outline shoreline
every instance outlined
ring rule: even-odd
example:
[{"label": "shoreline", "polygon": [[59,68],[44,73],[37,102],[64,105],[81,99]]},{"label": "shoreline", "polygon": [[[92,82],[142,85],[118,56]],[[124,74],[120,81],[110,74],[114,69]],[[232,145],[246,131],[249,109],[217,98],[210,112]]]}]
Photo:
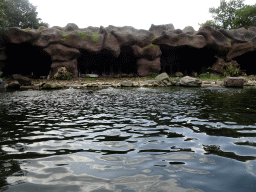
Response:
[{"label": "shoreline", "polygon": [[17,75],[13,75],[13,79],[6,80],[6,83],[2,81],[4,83],[1,88],[8,89],[33,89],[37,90],[66,89],[70,88],[79,89],[93,88],[102,89],[110,87],[116,88],[129,87],[175,87],[179,86],[186,87],[227,87],[250,88],[256,88],[256,76],[225,77],[218,76],[206,77],[193,77],[189,76],[181,77],[170,77],[165,73],[161,73],[155,77],[99,77],[91,78],[77,77],[73,79],[67,80],[45,79],[32,79],[22,76]]},{"label": "shoreline", "polygon": [[[36,79],[32,80],[30,86],[21,86],[20,89],[35,89],[39,90],[48,88],[43,88],[43,85],[49,84],[53,87],[47,89],[65,89],[71,88],[78,89],[95,88],[102,89],[110,87],[116,88],[129,87],[173,87],[177,86],[188,87],[192,87],[190,86],[186,86],[174,84],[170,82],[165,83],[159,82],[153,78],[142,77],[124,78],[108,78],[101,77],[97,78],[77,78],[70,80],[54,80]],[[200,86],[192,86],[194,87],[226,87],[224,84],[224,78],[218,79],[210,79],[202,80]],[[241,88],[256,88],[256,80],[250,80],[249,78],[243,77],[246,80]],[[173,80],[176,78],[169,78]],[[197,79],[201,80],[198,77]]]}]

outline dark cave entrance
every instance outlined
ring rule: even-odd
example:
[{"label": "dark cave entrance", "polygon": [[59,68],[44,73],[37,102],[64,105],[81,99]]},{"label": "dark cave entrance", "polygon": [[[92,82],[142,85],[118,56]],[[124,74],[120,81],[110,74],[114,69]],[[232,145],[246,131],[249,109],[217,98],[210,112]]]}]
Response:
[{"label": "dark cave entrance", "polygon": [[6,51],[7,59],[5,62],[5,66],[3,69],[3,74],[4,76],[8,76],[12,74],[20,74],[26,76],[30,76],[30,78],[33,73],[33,77],[38,78],[41,76],[47,76],[49,73],[51,64],[52,64],[51,58],[42,48],[33,46],[29,43],[23,43],[19,44],[7,44],[6,47]]},{"label": "dark cave entrance", "polygon": [[236,60],[239,65],[240,63],[240,67],[241,71],[245,72],[248,75],[255,75],[256,73],[255,67],[256,63],[256,51],[251,51],[253,52],[249,52],[235,58],[232,60]]},{"label": "dark cave entrance", "polygon": [[200,49],[195,48],[187,46],[173,47],[165,45],[160,45],[160,48],[162,52],[161,59],[161,69],[160,73],[165,72],[171,76],[173,76],[177,72],[181,72],[185,75],[192,75],[193,72],[197,72],[199,74],[204,73],[208,71],[208,67],[211,67],[217,60],[214,56],[216,55],[215,51],[207,47]]},{"label": "dark cave entrance", "polygon": [[98,53],[92,53],[82,49],[80,50],[81,56],[77,59],[78,63],[78,73],[81,74],[91,74],[106,75],[110,75],[110,76],[118,74],[137,74],[137,60],[134,56],[133,51],[131,47],[126,47],[126,46],[121,48],[121,52],[118,58],[114,57],[111,53],[110,51],[106,50],[105,49]]}]

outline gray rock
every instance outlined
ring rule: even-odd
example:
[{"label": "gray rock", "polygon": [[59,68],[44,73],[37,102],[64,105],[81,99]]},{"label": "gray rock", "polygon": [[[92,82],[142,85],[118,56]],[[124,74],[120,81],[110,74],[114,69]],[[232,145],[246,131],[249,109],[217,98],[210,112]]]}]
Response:
[{"label": "gray rock", "polygon": [[154,84],[155,82],[155,80],[147,80],[147,83],[150,84]]},{"label": "gray rock", "polygon": [[202,82],[202,81],[196,78],[191,77],[187,76],[186,76],[182,78],[179,83],[181,86],[197,87],[201,86]]},{"label": "gray rock", "polygon": [[0,89],[5,88],[6,88],[6,86],[5,82],[1,79],[0,80]]},{"label": "gray rock", "polygon": [[183,77],[184,76],[182,72],[176,72],[175,75],[177,77]]},{"label": "gray rock", "polygon": [[178,77],[176,78],[175,79],[175,80],[177,83],[180,82],[180,78]]},{"label": "gray rock", "polygon": [[99,75],[97,74],[86,74],[86,77],[95,78],[99,77]]},{"label": "gray rock", "polygon": [[42,87],[42,89],[62,89],[63,88],[62,85],[61,85],[57,83],[45,83]]},{"label": "gray rock", "polygon": [[132,87],[132,85],[133,85],[131,81],[125,81],[121,83],[121,86],[126,87]]},{"label": "gray rock", "polygon": [[10,89],[20,89],[20,85],[18,81],[16,80],[14,81],[9,82],[7,88]]},{"label": "gray rock", "polygon": [[224,79],[224,86],[229,87],[243,87],[243,85],[245,81],[246,80],[242,77],[228,77]]},{"label": "gray rock", "polygon": [[169,77],[167,73],[162,73],[158,75],[158,77],[157,75],[155,79],[159,82],[162,82],[163,80],[167,80],[168,82],[169,78]]}]

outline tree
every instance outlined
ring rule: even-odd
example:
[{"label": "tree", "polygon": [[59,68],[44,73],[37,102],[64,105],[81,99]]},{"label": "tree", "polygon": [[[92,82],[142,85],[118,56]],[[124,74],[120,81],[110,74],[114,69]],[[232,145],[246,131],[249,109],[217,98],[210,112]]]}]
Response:
[{"label": "tree", "polygon": [[247,5],[244,7],[236,11],[236,15],[237,15],[236,19],[234,20],[234,24],[235,28],[239,28],[243,27],[248,28],[252,26],[255,26],[256,28],[256,4],[254,5]]},{"label": "tree", "polygon": [[256,15],[256,5],[252,6],[244,4],[244,0],[229,0],[231,1],[227,2],[224,0],[222,0],[219,7],[217,8],[210,8],[209,11],[212,14],[213,20],[209,20],[202,24],[198,24],[201,26],[205,25],[209,25],[215,29],[221,29],[219,28],[230,29],[234,29],[242,27],[249,28],[247,27],[253,26],[255,20],[254,19]]},{"label": "tree", "polygon": [[38,13],[37,11],[36,13],[36,6],[33,5],[29,3],[29,0],[4,0],[4,7],[3,9],[7,19],[7,26],[10,27],[19,27],[24,29],[25,28],[34,28],[36,29],[40,27],[40,26],[44,26],[48,27],[48,24],[46,23],[41,22],[41,19],[37,17]]},{"label": "tree", "polygon": [[5,3],[4,0],[0,0],[0,32],[1,32],[7,28],[7,20],[6,15],[4,9],[5,4],[3,3]]}]

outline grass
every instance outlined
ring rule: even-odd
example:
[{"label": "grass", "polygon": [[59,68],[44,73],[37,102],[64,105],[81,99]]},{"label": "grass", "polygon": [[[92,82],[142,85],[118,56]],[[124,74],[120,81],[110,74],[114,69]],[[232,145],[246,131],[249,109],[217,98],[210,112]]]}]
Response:
[{"label": "grass", "polygon": [[85,40],[86,37],[88,37],[95,43],[99,42],[98,41],[98,34],[93,32],[78,32],[75,34],[77,34],[80,40]]},{"label": "grass", "polygon": [[87,78],[84,80],[89,81],[94,81],[94,78]]},{"label": "grass", "polygon": [[225,77],[209,77],[211,78],[207,77],[199,77],[197,78],[203,81],[211,81],[224,80]]}]

